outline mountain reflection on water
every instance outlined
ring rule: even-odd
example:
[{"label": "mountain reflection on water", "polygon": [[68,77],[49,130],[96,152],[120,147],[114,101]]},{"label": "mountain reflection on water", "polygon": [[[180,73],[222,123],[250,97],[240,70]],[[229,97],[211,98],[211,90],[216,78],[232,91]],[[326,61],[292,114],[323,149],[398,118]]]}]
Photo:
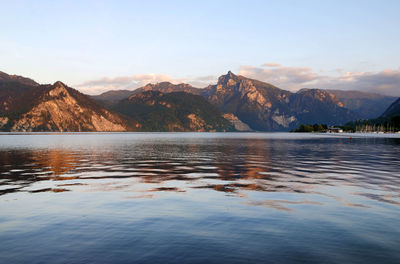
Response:
[{"label": "mountain reflection on water", "polygon": [[382,136],[366,137],[354,135],[352,141],[344,135],[265,133],[79,133],[69,134],[0,135],[0,263],[258,263],[400,263],[400,138]]},{"label": "mountain reflection on water", "polygon": [[[91,136],[86,134],[76,142],[78,135],[51,135],[52,139],[42,143],[29,141],[15,147],[10,143],[0,149],[0,195],[18,192],[38,193],[43,192],[63,192],[67,191],[100,192],[117,191],[125,193],[128,198],[154,198],[157,192],[189,192],[195,189],[208,189],[234,196],[240,197],[250,205],[259,205],[281,210],[291,211],[290,207],[301,204],[324,205],[314,197],[295,201],[275,200],[253,200],[247,196],[248,192],[270,192],[311,194],[332,198],[346,206],[369,207],[369,205],[353,202],[352,197],[361,197],[385,203],[400,205],[400,138],[365,138],[317,137],[294,138],[253,136],[249,138],[243,135],[233,136],[198,137],[194,134],[171,136],[160,134],[140,134],[133,136],[113,134],[108,136],[113,139],[107,142],[107,135],[95,135]],[[350,193],[326,191],[327,189],[349,187]],[[19,141],[20,134],[12,138]],[[58,141],[57,137],[62,137],[62,145]],[[31,138],[40,137],[31,134]]]}]

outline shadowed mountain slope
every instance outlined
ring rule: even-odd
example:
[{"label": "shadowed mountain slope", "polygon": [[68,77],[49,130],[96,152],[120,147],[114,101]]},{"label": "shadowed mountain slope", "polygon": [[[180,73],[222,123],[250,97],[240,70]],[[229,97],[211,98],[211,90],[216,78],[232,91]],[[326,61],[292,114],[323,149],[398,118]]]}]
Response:
[{"label": "shadowed mountain slope", "polygon": [[383,113],[381,117],[387,117],[400,116],[400,98],[399,98],[389,106],[387,110]]},{"label": "shadowed mountain slope", "polygon": [[357,113],[358,117],[362,119],[367,119],[379,117],[383,112],[387,108],[396,100],[396,97],[382,95],[380,94],[357,91],[333,90],[326,90],[330,93],[334,94],[343,104],[347,108]]},{"label": "shadowed mountain slope", "polygon": [[234,129],[232,124],[228,120],[223,117],[221,112],[217,108],[206,101],[204,97],[183,92],[164,93],[157,91],[147,91],[137,93],[113,105],[112,109],[130,117],[136,120],[143,125],[142,129],[146,131],[230,131]]}]

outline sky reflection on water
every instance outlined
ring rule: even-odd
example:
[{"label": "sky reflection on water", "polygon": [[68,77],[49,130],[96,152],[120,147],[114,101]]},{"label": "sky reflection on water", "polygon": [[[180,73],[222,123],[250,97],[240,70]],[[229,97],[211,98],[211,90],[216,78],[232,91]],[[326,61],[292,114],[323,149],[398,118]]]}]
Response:
[{"label": "sky reflection on water", "polygon": [[[399,261],[400,234],[398,221],[400,204],[400,138],[390,138],[340,137],[327,135],[194,133],[128,133],[124,134],[36,135],[0,135],[0,238],[8,242],[0,246],[1,260],[13,260],[20,263],[34,257],[39,261],[79,262],[87,260],[94,262],[153,262],[159,260],[166,262],[276,262],[280,260],[287,262],[354,262]],[[27,249],[29,243],[40,244],[36,250]],[[57,236],[63,243],[50,243]]]}]

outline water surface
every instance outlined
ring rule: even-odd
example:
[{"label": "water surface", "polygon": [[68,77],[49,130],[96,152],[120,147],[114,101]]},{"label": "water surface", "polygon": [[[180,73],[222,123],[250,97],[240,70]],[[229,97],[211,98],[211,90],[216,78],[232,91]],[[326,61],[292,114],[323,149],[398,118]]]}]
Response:
[{"label": "water surface", "polygon": [[349,135],[261,133],[73,133],[69,134],[2,134],[0,140],[0,263],[226,263],[400,263],[400,137],[381,135],[372,137],[364,135]]}]

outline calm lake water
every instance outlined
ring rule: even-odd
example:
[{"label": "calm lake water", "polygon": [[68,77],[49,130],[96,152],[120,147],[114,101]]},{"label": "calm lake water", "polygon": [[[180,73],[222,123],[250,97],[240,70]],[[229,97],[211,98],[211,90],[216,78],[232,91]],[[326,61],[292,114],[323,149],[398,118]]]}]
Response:
[{"label": "calm lake water", "polygon": [[400,263],[400,137],[371,137],[352,135],[352,141],[347,135],[267,133],[139,133],[20,135],[0,134],[0,263],[258,263]]}]

